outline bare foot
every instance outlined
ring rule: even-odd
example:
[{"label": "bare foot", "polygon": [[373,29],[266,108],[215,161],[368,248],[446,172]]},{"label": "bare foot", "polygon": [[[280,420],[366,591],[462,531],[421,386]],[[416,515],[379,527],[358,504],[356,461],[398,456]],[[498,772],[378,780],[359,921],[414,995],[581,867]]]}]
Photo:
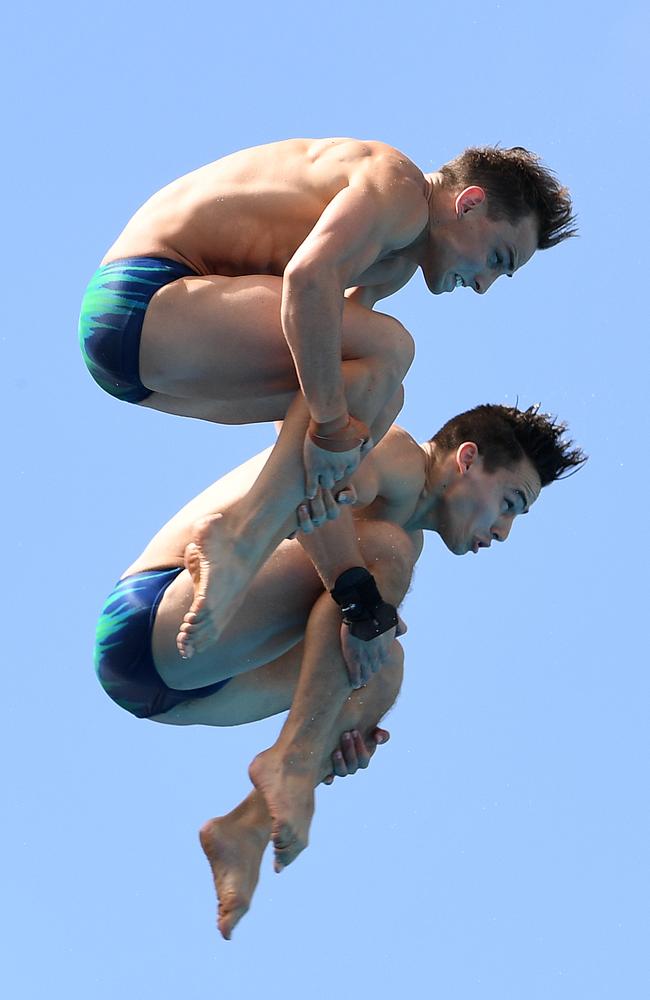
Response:
[{"label": "bare foot", "polygon": [[218,900],[217,926],[224,939],[230,940],[233,929],[248,910],[258,881],[262,856],[268,841],[266,835],[229,816],[209,820],[201,829],[199,834],[200,842],[211,868]]},{"label": "bare foot", "polygon": [[303,764],[283,758],[274,747],[258,755],[249,766],[249,775],[256,788],[263,796],[272,821],[271,839],[275,848],[274,869],[279,872],[293,861],[307,846],[310,826],[314,811],[314,787],[317,782],[312,771]]},{"label": "bare foot", "polygon": [[195,527],[193,540],[185,549],[185,564],[194,582],[194,600],[180,627],[177,636],[177,647],[182,657],[189,658],[196,652],[202,652],[216,642],[242,601],[247,587],[256,569],[242,553],[242,543],[235,540],[225,523],[222,513],[203,518]]}]

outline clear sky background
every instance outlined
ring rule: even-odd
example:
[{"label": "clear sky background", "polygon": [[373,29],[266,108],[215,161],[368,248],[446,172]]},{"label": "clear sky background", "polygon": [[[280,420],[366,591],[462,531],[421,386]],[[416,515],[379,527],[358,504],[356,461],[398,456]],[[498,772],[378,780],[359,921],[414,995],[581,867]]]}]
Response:
[{"label": "clear sky background", "polygon": [[[449,1000],[640,1000],[649,996],[648,939],[648,431],[648,5],[642,2],[414,3],[124,3],[100,5],[26,4],[3,13],[3,312],[1,329],[4,478],[3,800],[3,991],[12,998],[235,997],[239,1000],[424,995]],[[433,298],[419,277],[385,305],[413,332],[418,346],[400,422],[422,440],[451,415],[479,402],[537,402],[566,420],[591,461],[574,479],[550,487],[504,546],[460,560],[430,536],[403,612],[408,624],[405,688],[388,724],[393,737],[365,773],[320,790],[310,849],[278,877],[267,854],[253,908],[227,944],[215,932],[213,886],[196,838],[202,821],[229,810],[248,791],[247,764],[275,738],[281,719],[233,730],[169,727],[137,720],[114,706],[95,681],[91,659],[95,618],[110,587],[162,522],[205,485],[273,440],[269,427],[223,428],[129,406],[102,393],[83,368],[76,341],[77,314],[86,281],[132,212],[156,189],[181,174],[238,148],[295,135],[383,138],[430,171],[471,143],[521,144],[539,152],[573,192],[581,237],[536,257],[513,281],[499,281],[484,298],[465,291]]]}]

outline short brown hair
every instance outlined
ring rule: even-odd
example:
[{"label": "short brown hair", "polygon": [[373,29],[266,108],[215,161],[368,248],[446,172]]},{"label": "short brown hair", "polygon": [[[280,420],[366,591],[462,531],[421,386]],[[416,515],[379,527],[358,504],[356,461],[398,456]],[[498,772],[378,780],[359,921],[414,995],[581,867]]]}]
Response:
[{"label": "short brown hair", "polygon": [[518,222],[521,218],[533,213],[538,221],[538,249],[546,249],[578,234],[568,189],[560,184],[552,171],[542,165],[540,157],[522,147],[502,148],[495,146],[469,148],[440,169],[447,184],[462,188],[475,184],[486,188],[488,217],[495,219],[505,218],[512,223]]},{"label": "short brown hair", "polygon": [[473,441],[477,446],[487,472],[493,472],[498,468],[511,468],[526,456],[536,468],[543,487],[582,466],[588,457],[569,440],[563,438],[568,426],[548,414],[539,412],[539,403],[525,410],[497,404],[483,404],[451,418],[430,440],[444,451],[453,451],[466,441]]}]

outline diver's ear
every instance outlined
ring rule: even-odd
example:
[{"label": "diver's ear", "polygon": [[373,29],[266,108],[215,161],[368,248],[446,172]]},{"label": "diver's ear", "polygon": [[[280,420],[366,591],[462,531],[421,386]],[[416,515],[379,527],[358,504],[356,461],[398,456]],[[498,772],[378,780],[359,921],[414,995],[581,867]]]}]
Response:
[{"label": "diver's ear", "polygon": [[478,446],[472,441],[462,443],[458,448],[456,454],[456,463],[458,470],[461,474],[465,474],[477,461],[479,456]]},{"label": "diver's ear", "polygon": [[466,188],[458,194],[455,200],[455,212],[458,219],[465,215],[472,210],[477,208],[485,202],[486,196],[485,190],[479,186],[471,186]]}]

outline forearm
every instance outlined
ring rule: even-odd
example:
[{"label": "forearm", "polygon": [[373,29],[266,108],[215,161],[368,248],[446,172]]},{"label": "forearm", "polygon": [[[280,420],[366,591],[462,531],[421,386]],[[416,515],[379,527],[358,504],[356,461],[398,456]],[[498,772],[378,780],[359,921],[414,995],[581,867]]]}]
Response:
[{"label": "forearm", "polygon": [[357,529],[350,509],[341,508],[341,512],[337,520],[326,522],[311,534],[299,534],[298,539],[320,576],[326,589],[332,590],[340,574],[346,570],[356,566],[365,567],[365,561],[361,551]]},{"label": "forearm", "polygon": [[301,388],[312,418],[319,423],[327,423],[348,413],[341,367],[341,325],[343,305],[342,291],[335,280],[319,280],[289,273],[284,279],[281,313],[282,327],[293,358]]}]

